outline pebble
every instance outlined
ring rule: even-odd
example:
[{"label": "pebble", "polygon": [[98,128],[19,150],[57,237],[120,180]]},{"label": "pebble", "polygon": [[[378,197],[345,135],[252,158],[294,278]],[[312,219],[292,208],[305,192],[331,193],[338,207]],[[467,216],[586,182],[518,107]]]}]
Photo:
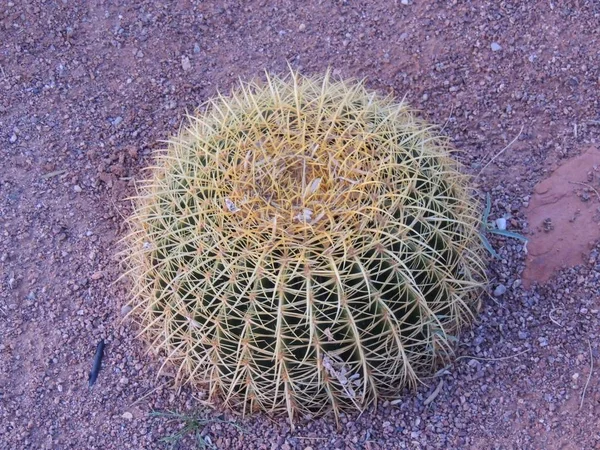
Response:
[{"label": "pebble", "polygon": [[527,332],[523,331],[519,331],[518,334],[519,339],[524,340],[526,340],[529,336],[529,334]]},{"label": "pebble", "polygon": [[122,414],[122,418],[126,419],[127,420],[132,420],[133,418],[133,417],[132,413],[127,411]]},{"label": "pebble", "polygon": [[493,42],[491,45],[491,50],[494,52],[496,52],[502,49],[502,46],[496,42]]},{"label": "pebble", "polygon": [[507,226],[507,222],[505,218],[499,218],[494,222],[496,222],[496,226],[498,230],[506,230]]},{"label": "pebble", "polygon": [[78,185],[74,185],[74,187],[73,188],[76,193],[78,193],[82,192],[82,188]]},{"label": "pebble", "polygon": [[122,316],[126,316],[132,309],[132,307],[128,305],[125,305],[121,307],[121,311],[120,311]]},{"label": "pebble", "polygon": [[502,296],[506,291],[507,290],[505,286],[503,284],[499,284],[494,290],[493,295],[496,297]]},{"label": "pebble", "polygon": [[101,279],[103,276],[103,272],[99,271],[97,272],[96,272],[91,275],[91,279],[96,281],[97,280]]},{"label": "pebble", "polygon": [[191,68],[191,63],[188,57],[184,56],[182,56],[181,60],[181,64],[184,71],[189,71]]},{"label": "pebble", "polygon": [[13,133],[10,138],[9,141],[11,144],[16,142],[18,138],[16,134]]},{"label": "pebble", "polygon": [[300,32],[302,32],[306,29],[306,25],[303,23],[301,24],[300,24],[298,29],[299,29]]}]

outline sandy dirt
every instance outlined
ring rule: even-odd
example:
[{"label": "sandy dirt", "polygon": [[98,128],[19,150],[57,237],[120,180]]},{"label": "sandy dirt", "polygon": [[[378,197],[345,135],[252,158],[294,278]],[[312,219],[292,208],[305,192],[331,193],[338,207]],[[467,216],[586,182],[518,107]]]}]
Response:
[{"label": "sandy dirt", "polygon": [[[506,217],[509,231],[534,232],[524,215],[537,185],[568,159],[600,144],[600,2],[595,0],[465,1],[386,0],[354,1],[140,1],[0,0],[0,449],[165,449],[159,440],[176,432],[183,423],[149,415],[153,411],[176,411],[205,418],[231,420],[242,427],[213,422],[197,431],[218,449],[600,449],[600,245],[587,236],[578,265],[563,268],[525,290],[522,281],[526,255],[521,241],[490,237],[501,258],[490,263],[490,292],[477,325],[463,335],[457,361],[417,390],[360,414],[345,415],[338,431],[333,417],[301,418],[294,433],[284,419],[261,415],[245,418],[203,405],[203,391],[171,388],[168,366],[158,378],[161,355],[148,354],[132,323],[122,320],[128,285],[117,280],[122,270],[116,256],[135,185],[161,142],[177,131],[185,114],[219,91],[226,92],[239,80],[259,76],[266,70],[285,74],[288,65],[309,75],[331,68],[335,76],[365,78],[369,87],[405,99],[450,137],[482,197],[489,192],[493,201],[491,219]],[[106,340],[103,367],[94,386],[88,389],[88,375],[99,339]],[[591,189],[573,185],[578,200],[598,209],[600,202]],[[188,435],[177,448],[194,449],[194,435]]]}]

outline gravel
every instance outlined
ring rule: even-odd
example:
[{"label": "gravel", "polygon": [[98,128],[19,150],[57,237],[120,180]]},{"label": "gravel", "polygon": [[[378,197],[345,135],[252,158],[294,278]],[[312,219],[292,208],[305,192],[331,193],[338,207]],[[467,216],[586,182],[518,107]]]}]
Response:
[{"label": "gravel", "polygon": [[[299,418],[294,432],[284,418],[259,414],[243,419],[234,412],[206,407],[202,388],[172,388],[172,367],[161,368],[162,356],[147,351],[147,344],[135,338],[139,330],[123,317],[127,289],[117,255],[136,182],[164,140],[177,131],[185,113],[238,81],[270,71],[285,73],[288,64],[310,75],[331,68],[333,76],[366,78],[369,88],[404,97],[429,120],[442,126],[481,194],[490,192],[493,217],[509,217],[508,230],[526,233],[528,224],[522,210],[535,185],[561,162],[600,142],[597,96],[600,79],[599,5],[597,1],[561,2],[534,1],[406,2],[375,0],[368,3],[306,1],[301,6],[290,0],[245,2],[198,0],[166,3],[142,0],[125,4],[83,2],[4,2],[0,10],[0,152],[0,263],[0,449],[165,449],[160,439],[177,432],[184,423],[149,413],[170,410],[211,419],[199,432],[221,449],[393,449],[398,448],[587,449],[600,447],[600,389],[598,375],[600,356],[600,247],[592,241],[586,263],[562,269],[547,282],[523,289],[524,250],[521,242],[494,235],[490,240],[501,257],[490,264],[491,286],[506,288],[500,296],[485,297],[477,325],[463,332],[455,361],[422,386],[362,413],[343,415],[337,428],[333,417]],[[89,389],[86,382],[97,342],[103,338],[107,344],[97,382]],[[194,449],[194,435],[183,439],[180,449]],[[489,42],[501,43],[501,54],[490,52]],[[425,405],[442,381],[439,393]]]},{"label": "gravel", "polygon": [[506,292],[507,288],[502,284],[500,284],[494,289],[493,294],[495,297],[499,297],[501,296]]}]

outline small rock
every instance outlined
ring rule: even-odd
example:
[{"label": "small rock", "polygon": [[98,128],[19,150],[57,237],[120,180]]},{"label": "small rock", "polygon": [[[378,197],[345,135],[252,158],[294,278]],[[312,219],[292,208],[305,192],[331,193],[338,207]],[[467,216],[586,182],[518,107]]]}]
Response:
[{"label": "small rock", "polygon": [[103,272],[99,271],[91,275],[91,279],[95,281],[101,279],[103,276]]},{"label": "small rock", "polygon": [[524,340],[526,340],[528,337],[529,336],[527,332],[523,331],[519,331],[518,334],[519,339]]},{"label": "small rock", "polygon": [[200,53],[201,49],[200,45],[197,43],[194,44],[194,48],[193,50],[195,54],[196,54]]},{"label": "small rock", "polygon": [[401,0],[401,4],[404,5],[409,5],[411,4],[410,0]]},{"label": "small rock", "polygon": [[74,185],[74,187],[73,188],[76,193],[78,193],[82,192],[82,188],[78,185]]},{"label": "small rock", "polygon": [[498,230],[506,230],[507,226],[507,222],[505,218],[497,218],[495,222]]},{"label": "small rock", "polygon": [[129,146],[127,150],[129,156],[133,159],[137,159],[138,157],[138,151],[136,147],[132,146]]},{"label": "small rock", "polygon": [[184,71],[187,71],[191,69],[191,63],[188,57],[184,56],[182,56],[181,60],[181,64]]},{"label": "small rock", "polygon": [[502,49],[501,45],[496,42],[492,42],[494,43],[491,43],[491,50],[494,52],[496,52]]},{"label": "small rock", "polygon": [[126,419],[127,420],[132,420],[133,418],[133,417],[132,413],[127,411],[122,414],[122,418]]},{"label": "small rock", "polygon": [[493,295],[496,297],[502,296],[506,291],[506,287],[502,284],[499,284],[494,290]]},{"label": "small rock", "polygon": [[14,133],[13,133],[10,138],[9,141],[12,144],[16,142],[17,140],[18,139],[16,134]]},{"label": "small rock", "polygon": [[123,305],[121,309],[121,314],[122,316],[126,316],[132,309],[132,307],[128,305]]},{"label": "small rock", "polygon": [[112,125],[116,127],[117,126],[123,121],[123,119],[120,115],[112,120]]},{"label": "small rock", "polygon": [[467,364],[471,367],[475,368],[479,368],[481,365],[481,364],[478,360],[474,359],[470,359],[468,363]]},{"label": "small rock", "polygon": [[306,24],[302,23],[301,25],[300,23],[298,30],[301,32],[305,31],[306,27]]}]

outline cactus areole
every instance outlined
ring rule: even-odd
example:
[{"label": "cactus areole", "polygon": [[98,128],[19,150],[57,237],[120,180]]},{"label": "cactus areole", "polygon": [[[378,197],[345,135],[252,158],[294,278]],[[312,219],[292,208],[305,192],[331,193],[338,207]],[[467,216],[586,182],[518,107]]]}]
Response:
[{"label": "cactus areole", "polygon": [[292,73],[286,77],[267,76],[265,80],[242,85],[229,96],[209,100],[158,156],[148,179],[140,184],[127,241],[129,273],[133,282],[132,306],[151,347],[163,349],[168,361],[175,363],[177,379],[206,387],[212,396],[246,411],[287,411],[291,420],[299,413],[339,412],[348,408],[362,409],[378,399],[393,396],[432,372],[440,361],[451,354],[457,331],[473,319],[485,279],[477,206],[468,190],[468,179],[450,156],[448,143],[403,103],[367,90],[362,83],[331,80],[330,76],[308,78]]}]

